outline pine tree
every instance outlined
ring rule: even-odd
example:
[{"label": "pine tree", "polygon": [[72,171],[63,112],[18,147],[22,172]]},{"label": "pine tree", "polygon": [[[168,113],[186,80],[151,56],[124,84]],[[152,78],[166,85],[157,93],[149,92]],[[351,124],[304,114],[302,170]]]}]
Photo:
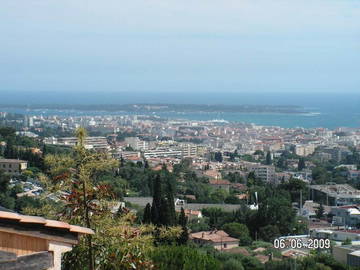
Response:
[{"label": "pine tree", "polygon": [[169,222],[168,225],[175,225],[176,223],[176,218],[175,205],[174,194],[172,186],[170,180],[171,182],[171,178],[168,176],[166,180],[167,180],[167,202],[168,210],[167,208],[169,220],[167,221]]},{"label": "pine tree", "polygon": [[178,223],[181,227],[185,227],[187,224],[187,218],[185,214],[185,212],[183,208],[181,208],[181,211],[178,219]]},{"label": "pine tree", "polygon": [[160,225],[159,220],[159,213],[155,203],[153,201],[153,203],[151,207],[151,223],[153,223],[155,225]]},{"label": "pine tree", "polygon": [[298,164],[298,170],[301,171],[304,169],[305,169],[305,162],[304,158],[300,158]]},{"label": "pine tree", "polygon": [[150,203],[148,203],[145,208],[144,210],[143,221],[142,219],[143,223],[148,224],[152,223],[151,222],[152,216],[151,210],[151,206]]},{"label": "pine tree", "polygon": [[157,174],[154,180],[153,189],[153,201],[152,205],[157,207],[156,208],[159,212],[161,211],[161,207],[162,189],[162,183],[161,178],[159,174]]},{"label": "pine tree", "polygon": [[182,227],[182,231],[180,237],[178,239],[178,243],[181,245],[186,244],[188,240],[189,235],[187,225],[187,218],[186,216],[183,208],[181,208],[181,211],[179,217],[178,224]]},{"label": "pine tree", "polygon": [[159,213],[160,225],[162,225],[166,226],[170,225],[171,220],[171,216],[169,203],[167,199],[163,197],[161,199],[161,207]]},{"label": "pine tree", "polygon": [[266,165],[271,165],[272,164],[272,160],[270,150],[268,153],[267,151],[266,160]]}]

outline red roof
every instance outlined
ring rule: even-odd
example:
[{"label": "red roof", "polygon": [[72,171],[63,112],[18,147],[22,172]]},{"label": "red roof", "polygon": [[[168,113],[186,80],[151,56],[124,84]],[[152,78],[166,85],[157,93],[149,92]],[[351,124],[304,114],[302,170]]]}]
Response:
[{"label": "red roof", "polygon": [[231,183],[227,180],[211,180],[208,182],[212,185],[231,185]]},{"label": "red roof", "polygon": [[81,234],[94,234],[94,231],[88,228],[74,225],[71,225],[65,222],[58,221],[45,219],[41,217],[36,216],[32,216],[22,215],[17,213],[2,211],[0,211],[0,219],[9,219],[16,220],[21,223],[32,223],[41,224],[46,227],[62,229],[68,230],[71,232],[73,232]]},{"label": "red roof", "polygon": [[240,240],[235,238],[230,237],[227,233],[221,230],[218,231],[206,231],[194,233],[193,233],[189,236],[193,239],[198,239],[212,242],[217,243],[222,242],[237,242]]}]

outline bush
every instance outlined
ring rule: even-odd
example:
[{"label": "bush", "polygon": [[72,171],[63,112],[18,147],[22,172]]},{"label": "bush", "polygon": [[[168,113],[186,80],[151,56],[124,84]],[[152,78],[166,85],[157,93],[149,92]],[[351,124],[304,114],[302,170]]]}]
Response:
[{"label": "bush", "polygon": [[219,261],[215,259],[211,256],[205,253],[201,253],[196,249],[185,246],[159,246],[152,252],[151,257],[157,269],[162,270],[191,270],[195,269],[200,270],[214,270],[221,269]]},{"label": "bush", "polygon": [[252,241],[251,237],[249,235],[249,231],[246,225],[234,222],[230,223],[228,223],[223,226],[223,230],[227,233],[232,237],[237,238],[240,240],[240,245],[250,245]]},{"label": "bush", "polygon": [[242,262],[235,259],[231,259],[226,262],[225,262],[223,266],[223,270],[243,270],[244,268],[241,263]]}]

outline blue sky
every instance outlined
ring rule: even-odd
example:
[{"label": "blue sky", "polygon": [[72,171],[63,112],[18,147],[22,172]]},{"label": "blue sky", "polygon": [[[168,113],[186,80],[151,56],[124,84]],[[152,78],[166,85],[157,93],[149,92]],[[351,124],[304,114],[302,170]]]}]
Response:
[{"label": "blue sky", "polygon": [[197,91],[252,92],[360,92],[360,0],[275,0],[182,0],[87,0],[1,0],[0,16],[0,91],[85,91],[116,92],[120,91],[189,92]]}]

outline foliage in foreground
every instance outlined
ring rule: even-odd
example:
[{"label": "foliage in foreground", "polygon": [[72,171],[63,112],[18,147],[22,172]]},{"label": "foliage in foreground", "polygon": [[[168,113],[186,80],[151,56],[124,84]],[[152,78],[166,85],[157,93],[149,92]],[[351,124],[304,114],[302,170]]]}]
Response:
[{"label": "foliage in foreground", "polygon": [[195,269],[200,270],[217,270],[222,268],[220,262],[211,256],[196,249],[190,247],[184,246],[160,246],[153,250],[151,257],[155,265],[156,269],[163,270],[191,270]]}]

